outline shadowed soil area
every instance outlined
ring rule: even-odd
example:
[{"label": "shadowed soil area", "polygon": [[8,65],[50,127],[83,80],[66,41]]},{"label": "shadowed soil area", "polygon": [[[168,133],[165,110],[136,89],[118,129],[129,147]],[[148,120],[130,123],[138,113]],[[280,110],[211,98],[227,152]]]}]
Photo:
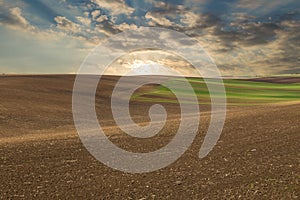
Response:
[{"label": "shadowed soil area", "polygon": [[[208,156],[203,159],[198,159],[198,154],[210,121],[210,105],[201,105],[201,119],[199,131],[194,142],[187,152],[174,163],[165,168],[154,172],[142,174],[133,174],[125,173],[111,169],[93,158],[82,144],[76,132],[73,121],[72,110],[72,92],[75,76],[71,75],[49,75],[31,76],[0,76],[0,175],[1,179],[0,192],[0,199],[72,199],[76,198],[95,199],[299,199],[300,195],[300,155],[299,151],[300,127],[300,103],[296,101],[256,106],[229,106],[226,121],[220,140]],[[123,133],[116,125],[113,119],[110,107],[110,97],[115,84],[119,77],[106,76],[100,82],[96,96],[96,109],[99,122],[110,140],[118,146],[126,150],[136,152],[148,152],[156,150],[168,144],[175,135],[180,123],[180,114],[179,105],[172,103],[162,103],[168,114],[167,121],[164,128],[155,137],[147,139],[133,138]],[[148,110],[154,103],[148,102],[130,101],[130,110],[133,120],[141,125],[147,125],[149,121]],[[149,85],[139,89],[139,92],[147,91],[157,85]],[[132,77],[133,82],[137,79],[146,77]]]},{"label": "shadowed soil area", "polygon": [[266,77],[262,78],[258,78],[250,79],[248,80],[260,82],[277,83],[291,83],[289,84],[296,83],[300,83],[300,77]]}]

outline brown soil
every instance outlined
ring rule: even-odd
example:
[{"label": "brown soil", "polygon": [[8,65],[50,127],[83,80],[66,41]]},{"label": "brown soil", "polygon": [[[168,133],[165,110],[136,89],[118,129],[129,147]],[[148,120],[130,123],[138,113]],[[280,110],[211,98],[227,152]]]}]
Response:
[{"label": "brown soil", "polygon": [[[81,143],[73,124],[71,99],[74,76],[47,76],[20,76],[0,77],[0,173],[1,180],[0,191],[0,199],[100,199],[300,199],[300,166],[299,162],[300,116],[300,103],[291,103],[254,107],[232,107],[228,108],[226,123],[219,142],[208,156],[201,161],[198,157],[198,153],[207,129],[210,118],[209,107],[203,107],[202,119],[198,135],[192,146],[178,161],[167,167],[155,172],[143,174],[133,174],[125,173],[111,169],[93,158]],[[128,150],[140,152],[152,151],[166,145],[172,138],[177,129],[179,122],[179,110],[178,105],[170,104],[164,104],[168,112],[168,121],[162,132],[153,138],[144,140],[131,138],[122,133],[115,125],[109,108],[111,91],[118,77],[105,77],[99,85],[105,86],[105,90],[99,90],[96,96],[96,108],[99,119],[110,139],[117,145]],[[145,115],[152,103],[131,102],[131,112],[135,122],[147,124],[149,118]]]},{"label": "brown soil", "polygon": [[258,78],[250,79],[248,80],[259,82],[277,83],[300,83],[300,77],[266,77],[262,78]]}]

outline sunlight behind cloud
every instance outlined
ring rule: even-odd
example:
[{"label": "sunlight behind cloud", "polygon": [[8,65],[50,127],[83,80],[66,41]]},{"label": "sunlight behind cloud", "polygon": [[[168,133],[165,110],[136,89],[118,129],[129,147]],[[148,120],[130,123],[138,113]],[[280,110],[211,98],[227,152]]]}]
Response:
[{"label": "sunlight behind cloud", "polygon": [[107,69],[105,73],[107,75],[126,75],[130,71],[130,75],[157,75],[170,76],[174,75],[174,70],[181,74],[185,76],[195,76],[197,73],[195,69],[192,65],[182,58],[178,56],[165,51],[157,50],[143,50],[139,51],[132,52],[127,54],[114,61]]},{"label": "sunlight behind cloud", "polygon": [[155,62],[148,60],[149,61],[134,60],[133,64],[130,65],[131,70],[132,68],[131,75],[167,75],[172,76],[172,73],[164,66]]}]

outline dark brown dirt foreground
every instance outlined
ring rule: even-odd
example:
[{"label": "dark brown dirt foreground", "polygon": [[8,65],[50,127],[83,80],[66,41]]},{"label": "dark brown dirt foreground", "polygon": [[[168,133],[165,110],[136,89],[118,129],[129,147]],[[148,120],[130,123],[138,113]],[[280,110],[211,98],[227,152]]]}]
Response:
[{"label": "dark brown dirt foreground", "polygon": [[[168,167],[155,172],[144,174],[133,174],[123,173],[112,169],[95,160],[82,145],[77,135],[72,121],[71,104],[72,87],[74,76],[20,76],[18,77],[0,77],[0,195],[1,199],[72,199],[76,198],[97,199],[299,199],[300,195],[300,155],[299,151],[300,127],[300,103],[294,103],[281,104],[256,107],[239,107],[229,108],[226,123],[221,137],[217,145],[207,157],[201,160],[197,157],[209,120],[209,113],[208,108],[204,108],[199,134],[190,149],[176,162]],[[179,123],[177,119],[178,107],[173,105],[165,105],[170,115],[169,120],[164,129],[157,137],[143,141],[125,136],[115,127],[111,119],[108,103],[109,91],[117,77],[107,77],[103,83],[108,89],[98,94],[99,102],[96,109],[102,111],[98,114],[101,122],[113,142],[125,149],[141,152],[145,152],[159,148],[169,142]],[[132,102],[132,114],[137,122],[148,121],[147,116],[141,116],[150,105]]]}]

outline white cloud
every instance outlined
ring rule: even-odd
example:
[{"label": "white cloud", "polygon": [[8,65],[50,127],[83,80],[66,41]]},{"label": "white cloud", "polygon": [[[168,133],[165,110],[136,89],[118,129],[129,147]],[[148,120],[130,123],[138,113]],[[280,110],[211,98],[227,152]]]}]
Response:
[{"label": "white cloud", "polygon": [[100,7],[106,9],[110,11],[112,15],[116,15],[123,14],[129,15],[133,13],[134,12],[134,8],[127,6],[124,0],[93,0],[91,1],[95,3]]},{"label": "white cloud", "polygon": [[283,26],[287,28],[299,28],[298,30],[300,30],[300,26],[300,22],[298,22],[294,20],[289,21],[285,20],[286,21],[282,21],[281,24]]},{"label": "white cloud", "polygon": [[121,31],[130,30],[134,30],[138,28],[135,24],[128,24],[124,22],[124,23],[117,25],[116,25],[113,27]]},{"label": "white cloud", "polygon": [[82,24],[86,26],[89,26],[91,24],[91,20],[87,17],[76,16],[78,17],[75,18]]},{"label": "white cloud", "polygon": [[104,34],[104,35],[109,37],[109,36],[113,35],[111,32],[106,29],[105,28],[102,24],[99,24],[95,26],[95,31],[98,33]]},{"label": "white cloud", "polygon": [[173,24],[170,20],[166,18],[159,13],[155,13],[147,12],[145,16],[146,19],[150,19],[149,25],[154,26],[157,24],[163,26],[172,26]]},{"label": "white cloud", "polygon": [[92,19],[94,20],[98,19],[97,18],[101,13],[101,11],[99,10],[95,10],[91,12]]},{"label": "white cloud", "polygon": [[194,27],[198,24],[200,19],[200,15],[198,14],[196,14],[192,12],[186,12],[181,19],[181,22],[185,24],[189,27]]},{"label": "white cloud", "polygon": [[10,28],[17,29],[24,29],[33,31],[34,29],[34,27],[30,24],[28,20],[24,18],[22,14],[22,10],[19,7],[9,8],[9,15],[5,17],[1,22],[0,20],[0,24],[9,26]]},{"label": "white cloud", "polygon": [[180,74],[184,76],[194,76],[198,74],[193,66],[186,61],[180,57],[168,52],[160,50],[143,50],[139,51],[135,51],[125,55],[121,57],[112,63],[108,68],[104,74],[117,75],[123,75],[127,73],[132,69],[138,74],[142,73],[149,74],[151,70],[151,74],[166,75],[174,74],[169,71],[164,70],[163,66],[171,69],[176,71]]},{"label": "white cloud", "polygon": [[54,18],[55,22],[57,23],[57,27],[60,29],[70,32],[74,32],[75,33],[80,31],[80,26],[77,24],[71,21],[65,17],[61,16],[58,16]]},{"label": "white cloud", "polygon": [[24,27],[25,27],[29,26],[29,22],[22,16],[22,12],[20,8],[16,7],[15,8],[11,8],[10,11],[11,16],[13,20],[16,23],[14,24],[18,24]]},{"label": "white cloud", "polygon": [[104,21],[107,21],[108,19],[109,18],[105,15],[102,15],[98,17],[95,21],[100,23]]}]

